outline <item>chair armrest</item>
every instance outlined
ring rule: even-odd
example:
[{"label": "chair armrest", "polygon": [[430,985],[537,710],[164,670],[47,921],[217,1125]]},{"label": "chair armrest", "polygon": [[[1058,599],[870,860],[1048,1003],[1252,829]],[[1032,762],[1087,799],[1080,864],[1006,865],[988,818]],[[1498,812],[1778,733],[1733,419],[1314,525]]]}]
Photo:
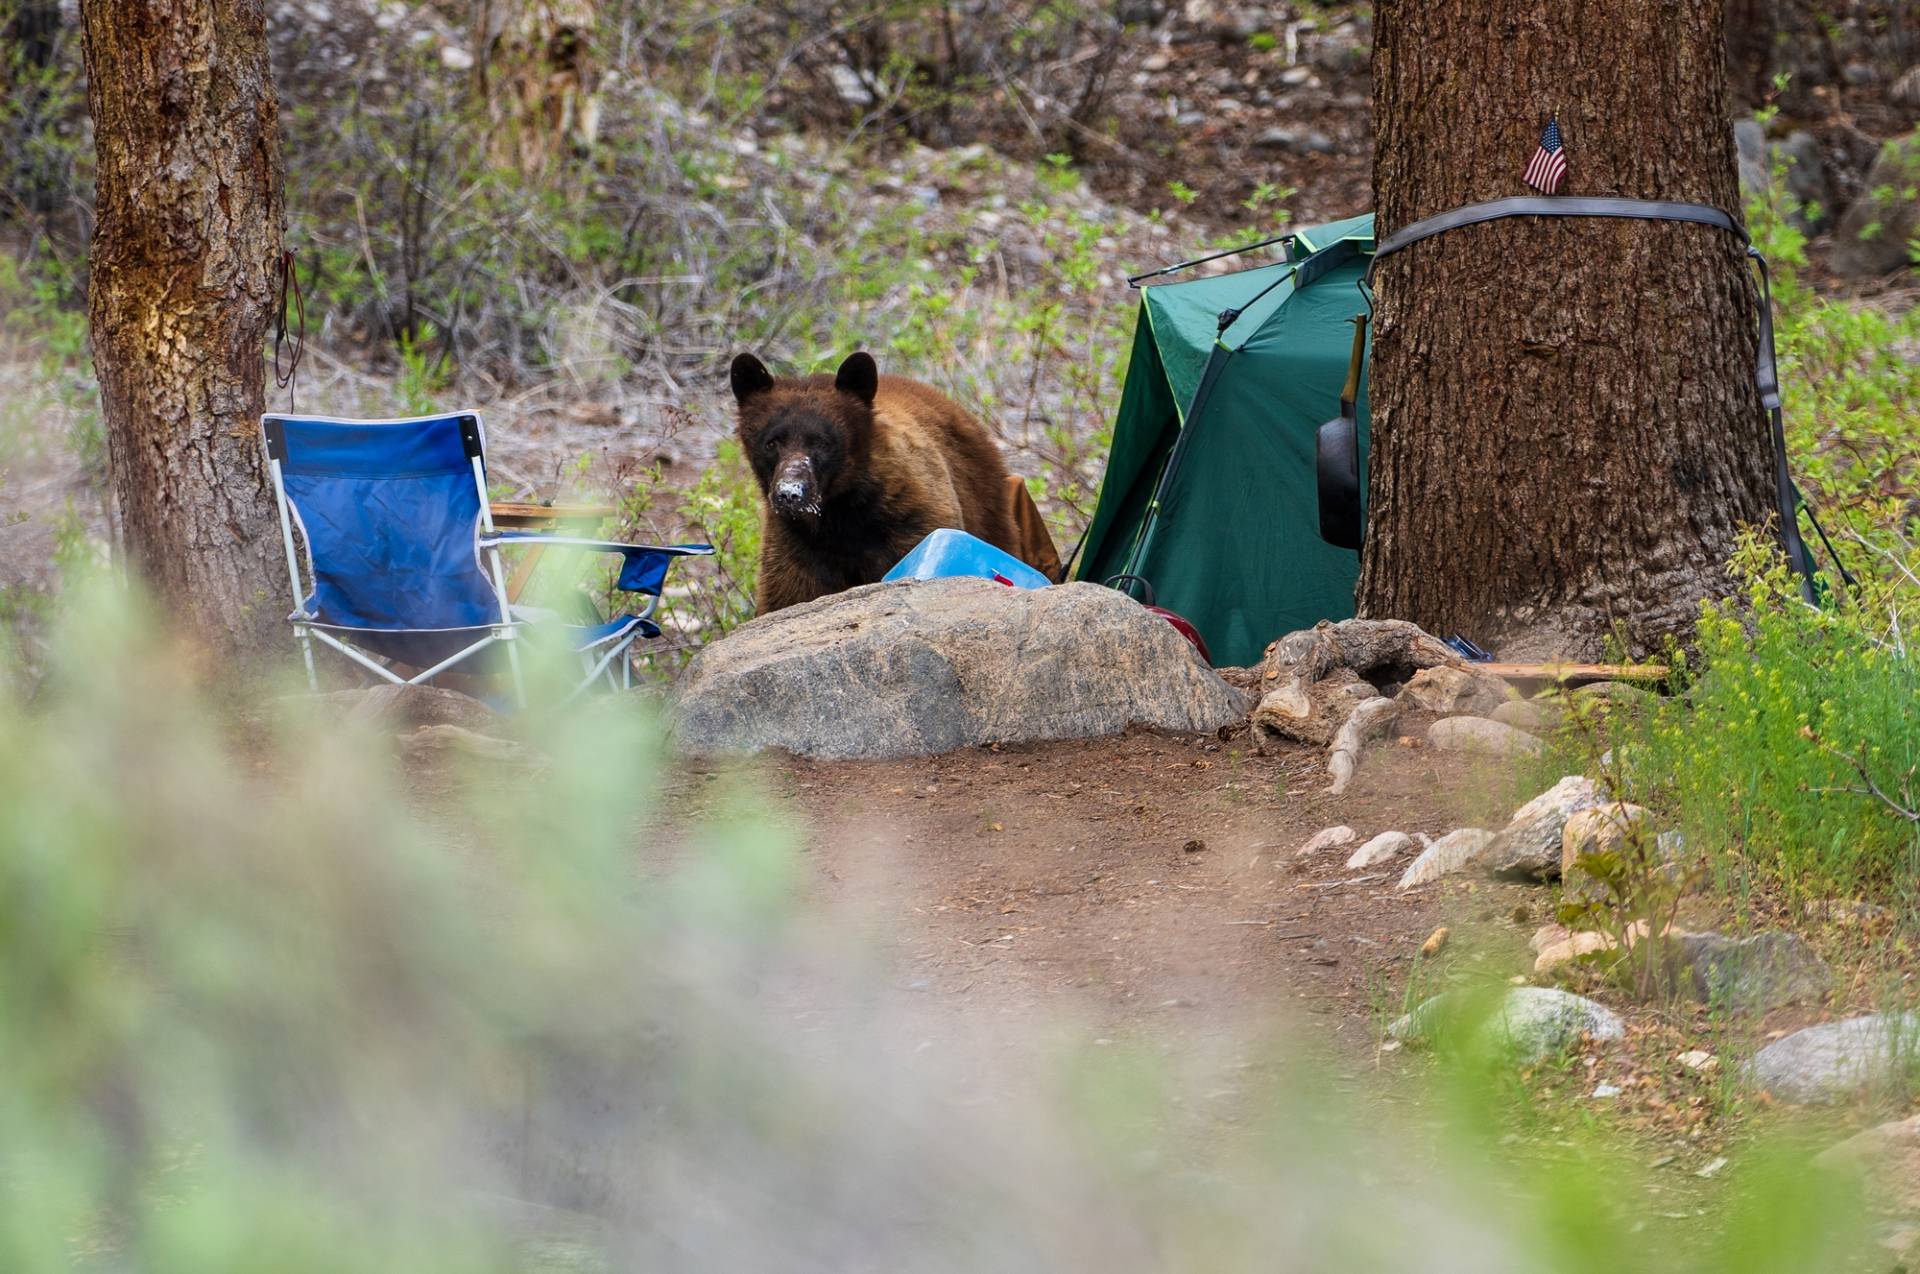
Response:
[{"label": "chair armrest", "polygon": [[672,560],[681,556],[711,556],[716,552],[712,545],[694,544],[662,546],[603,541],[580,537],[559,536],[530,531],[504,531],[480,538],[484,547],[497,547],[517,545],[577,549],[587,551],[620,553],[625,560],[615,587],[623,591],[659,595]]}]

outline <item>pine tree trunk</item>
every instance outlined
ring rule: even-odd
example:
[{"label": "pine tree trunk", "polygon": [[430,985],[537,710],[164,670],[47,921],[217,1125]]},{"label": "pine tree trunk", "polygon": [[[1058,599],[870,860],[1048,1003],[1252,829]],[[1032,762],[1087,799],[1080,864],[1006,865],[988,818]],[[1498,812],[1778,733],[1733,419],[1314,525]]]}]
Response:
[{"label": "pine tree trunk", "polygon": [[278,521],[257,435],[266,378],[263,355],[284,228],[278,128],[262,0],[83,0],[89,100],[98,154],[97,226],[91,254],[90,320],[122,546],[131,565],[170,611],[218,650],[236,653],[279,635],[288,603]]},{"label": "pine tree trunk", "polygon": [[[1361,614],[1407,618],[1439,633],[1464,633],[1511,656],[1595,656],[1611,632],[1641,653],[1688,629],[1702,597],[1727,591],[1726,563],[1740,525],[1766,523],[1772,507],[1768,424],[1754,384],[1755,286],[1733,234],[1699,225],[1590,219],[1513,219],[1446,232],[1381,263],[1371,379],[1370,519],[1359,592]],[[1571,166],[1563,193],[1699,201],[1739,215],[1734,146],[1727,116],[1723,0],[1637,0],[1621,5],[1538,5],[1522,0],[1380,0],[1374,54],[1375,194],[1381,234],[1459,205],[1532,192],[1520,180],[1547,118],[1557,110]]]}]

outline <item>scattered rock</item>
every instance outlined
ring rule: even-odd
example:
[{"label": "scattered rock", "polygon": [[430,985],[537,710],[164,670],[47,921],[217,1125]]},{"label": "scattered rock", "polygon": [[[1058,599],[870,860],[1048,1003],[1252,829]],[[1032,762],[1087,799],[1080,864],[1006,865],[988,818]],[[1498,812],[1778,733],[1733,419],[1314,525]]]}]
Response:
[{"label": "scattered rock", "polygon": [[1802,939],[1788,932],[1767,932],[1740,939],[1712,933],[1676,935],[1675,953],[1680,989],[1702,1002],[1738,1011],[1760,1013],[1794,1002],[1819,1000],[1832,988],[1832,970]]},{"label": "scattered rock", "polygon": [[1788,214],[1790,220],[1806,234],[1818,234],[1830,224],[1836,211],[1833,189],[1825,170],[1824,159],[1819,141],[1811,132],[1799,130],[1792,133],[1775,148],[1776,157],[1784,165],[1786,190],[1792,201]]},{"label": "scattered rock", "polygon": [[1337,148],[1336,143],[1324,133],[1312,129],[1300,130],[1276,127],[1262,131],[1252,140],[1256,148],[1311,154],[1332,154]]},{"label": "scattered rock", "polygon": [[1462,1037],[1500,1049],[1520,1065],[1530,1064],[1571,1049],[1585,1038],[1603,1041],[1622,1038],[1625,1026],[1615,1013],[1594,1001],[1553,988],[1513,987],[1489,1004],[1479,997],[1451,991],[1429,1000],[1389,1026],[1389,1037],[1406,1043],[1435,1042]]},{"label": "scattered rock", "polygon": [[1736,121],[1734,126],[1740,182],[1745,193],[1765,196],[1773,192],[1775,167],[1783,169],[1783,184],[1791,206],[1785,209],[1788,219],[1807,234],[1817,233],[1830,222],[1835,210],[1833,192],[1818,139],[1811,133],[1800,129],[1778,142],[1768,142],[1761,121],[1750,118]]},{"label": "scattered rock", "polygon": [[1296,856],[1301,857],[1309,856],[1330,848],[1341,847],[1351,843],[1357,838],[1357,834],[1351,826],[1337,825],[1323,829],[1308,840],[1296,852]]},{"label": "scattered rock", "polygon": [[1499,678],[1460,666],[1441,665],[1419,670],[1407,683],[1402,693],[1422,710],[1443,716],[1462,715],[1476,716],[1491,712],[1511,698],[1511,688]]},{"label": "scattered rock", "polygon": [[1888,1086],[1914,1061],[1920,1042],[1920,1016],[1874,1014],[1803,1029],[1762,1048],[1748,1065],[1744,1074],[1755,1087],[1769,1091],[1776,1099],[1797,1104],[1830,1104],[1843,1101],[1869,1090]]},{"label": "scattered rock", "polygon": [[1647,852],[1658,855],[1659,851],[1651,826],[1651,816],[1644,807],[1624,802],[1610,802],[1573,812],[1568,818],[1563,829],[1560,868],[1563,885],[1570,896],[1603,898],[1606,894],[1602,884],[1577,867],[1577,861],[1583,856],[1620,851],[1637,843]]},{"label": "scattered rock", "polygon": [[1553,729],[1559,722],[1561,713],[1536,700],[1509,699],[1494,708],[1488,715],[1490,719],[1530,733],[1540,733]]},{"label": "scattered rock", "polygon": [[1599,804],[1602,796],[1594,782],[1581,776],[1565,776],[1552,788],[1518,808],[1507,826],[1497,833],[1478,860],[1495,876],[1536,880],[1551,880],[1559,875],[1564,831],[1568,819],[1576,812]]},{"label": "scattered rock", "polygon": [[1613,950],[1616,942],[1608,935],[1595,931],[1581,931],[1572,933],[1539,949],[1534,966],[1535,975],[1552,975],[1585,956]]},{"label": "scattered rock", "polygon": [[1566,694],[1570,703],[1589,705],[1600,705],[1602,711],[1620,708],[1636,711],[1652,708],[1660,703],[1661,696],[1640,686],[1618,681],[1598,681],[1576,688]]},{"label": "scattered rock", "polygon": [[1916,65],[1908,70],[1897,79],[1889,89],[1889,97],[1894,104],[1911,108],[1920,108],[1920,65]]},{"label": "scattered rock", "polygon": [[1900,1215],[1920,1214],[1920,1114],[1906,1119],[1882,1124],[1851,1137],[1816,1156],[1814,1163],[1824,1170],[1844,1173],[1857,1179],[1865,1189],[1866,1196],[1879,1212]]},{"label": "scattered rock", "polygon": [[1242,719],[1247,699],[1212,672],[1173,627],[1117,591],[1084,582],[1025,591],[974,578],[870,584],[754,620],[704,648],[686,671],[674,700],[673,719],[680,748],[693,755],[740,754],[774,748],[825,759],[882,759],[934,754],[972,745],[1108,735],[1136,725],[1209,734]]},{"label": "scattered rock", "polygon": [[1398,883],[1398,888],[1404,890],[1423,885],[1460,870],[1476,860],[1494,839],[1493,832],[1477,828],[1461,828],[1449,833],[1430,844],[1409,866]]},{"label": "scattered rock", "polygon": [[1454,716],[1435,721],[1428,729],[1427,736],[1430,743],[1444,751],[1466,752],[1503,757],[1538,754],[1544,746],[1537,738],[1513,727],[1487,718],[1467,716]]},{"label": "scattered rock", "polygon": [[1320,69],[1334,75],[1359,72],[1367,67],[1369,59],[1368,48],[1350,42],[1330,39],[1316,42],[1308,55],[1309,62]]},{"label": "scattered rock", "polygon": [[1442,926],[1434,930],[1422,945],[1421,952],[1423,957],[1432,958],[1445,948],[1450,938],[1450,931],[1448,927]]},{"label": "scattered rock", "polygon": [[1920,199],[1915,193],[1920,184],[1920,131],[1884,143],[1867,174],[1862,195],[1849,207],[1838,228],[1829,263],[1835,272],[1845,277],[1862,278],[1886,274],[1910,264],[1910,243],[1920,231]]},{"label": "scattered rock", "polygon": [[[1553,975],[1586,956],[1617,950],[1617,944],[1611,935],[1599,931],[1587,930],[1570,932],[1555,925],[1558,936],[1536,948],[1537,956],[1534,966],[1536,976]],[[1646,921],[1639,921],[1625,931],[1629,950],[1650,931]],[[1686,931],[1672,928],[1663,931],[1668,937],[1679,938],[1685,936]]]},{"label": "scattered rock", "polygon": [[1345,865],[1348,869],[1359,870],[1373,867],[1389,861],[1403,854],[1413,843],[1413,838],[1404,832],[1389,831],[1377,835],[1364,844],[1350,856]]},{"label": "scattered rock", "polygon": [[1529,940],[1529,947],[1536,954],[1571,937],[1573,932],[1564,925],[1555,923],[1539,927]]},{"label": "scattered rock", "polygon": [[1718,1059],[1713,1055],[1703,1050],[1694,1049],[1677,1054],[1675,1060],[1688,1069],[1704,1072],[1718,1068]]},{"label": "scattered rock", "polygon": [[[1737,1012],[1762,1013],[1793,1002],[1817,1000],[1831,987],[1832,971],[1800,939],[1786,933],[1768,933],[1740,939],[1709,933],[1695,933],[1675,927],[1664,930],[1666,942],[1658,954],[1679,994]],[[1596,931],[1568,932],[1553,925],[1535,936],[1537,956],[1533,968],[1536,977],[1560,974],[1585,957],[1618,950],[1614,936]],[[1649,932],[1645,920],[1627,930],[1628,947],[1636,946]]]}]

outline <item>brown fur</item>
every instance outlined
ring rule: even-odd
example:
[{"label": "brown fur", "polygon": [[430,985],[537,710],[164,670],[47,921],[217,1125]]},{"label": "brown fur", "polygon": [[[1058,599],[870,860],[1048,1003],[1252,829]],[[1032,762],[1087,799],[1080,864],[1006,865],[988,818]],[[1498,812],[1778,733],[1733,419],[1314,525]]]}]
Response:
[{"label": "brown fur", "polygon": [[983,426],[939,391],[911,379],[879,375],[870,357],[856,353],[833,375],[775,379],[749,354],[736,359],[732,381],[739,405],[738,434],[765,499],[757,603],[761,615],[878,579],[932,530],[959,528],[1008,552],[1020,553],[1018,532],[1007,495],[1009,474],[996,444]]}]

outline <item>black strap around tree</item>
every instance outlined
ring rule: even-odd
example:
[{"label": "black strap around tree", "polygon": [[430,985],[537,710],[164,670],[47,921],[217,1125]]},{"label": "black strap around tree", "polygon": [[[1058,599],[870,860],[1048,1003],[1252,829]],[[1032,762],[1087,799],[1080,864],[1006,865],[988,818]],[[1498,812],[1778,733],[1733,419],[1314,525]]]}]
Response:
[{"label": "black strap around tree", "polygon": [[275,321],[273,363],[276,386],[288,392],[288,412],[294,412],[297,376],[304,353],[306,326],[306,312],[298,274],[297,260],[292,250],[284,250],[275,267],[276,295],[274,305]]},{"label": "black strap around tree", "polygon": [[[1696,203],[1611,197],[1513,197],[1459,207],[1409,224],[1378,243],[1364,283],[1369,290],[1380,261],[1420,241],[1457,228],[1515,216],[1574,217],[1603,217],[1696,223],[1728,231],[1738,236],[1759,271],[1759,330],[1755,382],[1770,419],[1774,457],[1777,507],[1790,566],[1800,576],[1802,596],[1810,603],[1815,602],[1811,554],[1799,532],[1797,510],[1805,502],[1792,481],[1787,462],[1782,402],[1779,391],[1768,265],[1741,223],[1721,209]],[[1833,562],[1847,584],[1855,582],[1836,554]]]}]

